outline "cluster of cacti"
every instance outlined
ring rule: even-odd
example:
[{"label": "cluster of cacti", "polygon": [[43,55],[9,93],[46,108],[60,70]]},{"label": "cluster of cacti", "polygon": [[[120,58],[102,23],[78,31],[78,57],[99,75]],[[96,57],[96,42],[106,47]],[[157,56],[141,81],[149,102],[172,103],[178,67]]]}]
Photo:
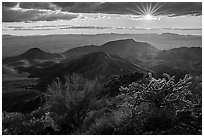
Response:
[{"label": "cluster of cacti", "polygon": [[149,73],[148,79],[149,83],[147,84],[139,84],[134,82],[128,85],[128,87],[123,87],[121,86],[119,90],[125,92],[126,94],[125,93],[126,97],[128,95],[129,96],[129,100],[127,101],[131,104],[128,106],[134,107],[138,106],[142,103],[144,102],[149,103],[155,106],[156,108],[157,109],[168,108],[172,111],[176,112],[178,110],[190,110],[193,106],[194,104],[186,97],[191,95],[191,91],[188,90],[189,85],[191,84],[190,79],[191,81],[192,77],[186,74],[184,78],[185,79],[180,79],[176,84],[174,80],[175,76],[172,76],[172,77],[167,74],[163,74],[166,78],[158,79],[153,78],[151,73]]},{"label": "cluster of cacti", "polygon": [[[202,105],[200,100],[201,94],[199,93],[195,96],[196,91],[201,91],[201,79],[192,79],[192,77],[188,75],[176,82],[175,83],[174,77],[164,73],[164,78],[158,79],[153,78],[150,72],[147,78],[142,77],[131,84],[117,83],[120,91],[114,97],[100,94],[104,89],[97,81],[88,81],[77,75],[74,75],[66,77],[64,82],[58,79],[49,86],[48,90],[45,94],[47,101],[43,106],[29,114],[13,113],[4,112],[2,119],[3,129],[2,127],[3,134],[136,134],[140,135],[145,134],[201,134],[202,130]],[[124,84],[128,87],[120,86]]]}]

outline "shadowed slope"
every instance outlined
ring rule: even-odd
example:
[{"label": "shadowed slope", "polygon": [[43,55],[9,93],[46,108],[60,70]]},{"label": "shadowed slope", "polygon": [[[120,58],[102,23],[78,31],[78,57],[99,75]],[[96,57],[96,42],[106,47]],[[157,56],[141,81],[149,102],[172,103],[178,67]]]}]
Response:
[{"label": "shadowed slope", "polygon": [[96,46],[92,45],[90,46],[86,46],[74,48],[65,52],[64,54],[68,56],[70,54],[76,53],[81,54],[86,54],[91,52],[100,51],[110,54],[115,54],[121,56],[139,58],[147,58],[151,56],[153,56],[157,53],[158,49],[157,49],[151,45],[147,43],[141,42],[137,42],[132,39],[123,39],[121,40],[111,41],[104,44],[100,46]]},{"label": "shadowed slope", "polygon": [[62,78],[65,74],[69,74],[76,73],[80,74],[86,78],[91,79],[93,79],[97,77],[104,78],[115,75],[128,74],[126,73],[137,72],[145,73],[150,71],[144,69],[139,66],[132,63],[116,55],[110,55],[103,52],[93,52],[76,59],[72,60],[69,62],[65,63],[61,63],[53,65],[53,66],[37,70],[32,73],[31,72],[31,77],[38,77],[42,79],[42,82],[44,86],[51,82],[53,80],[57,77],[61,77]]}]

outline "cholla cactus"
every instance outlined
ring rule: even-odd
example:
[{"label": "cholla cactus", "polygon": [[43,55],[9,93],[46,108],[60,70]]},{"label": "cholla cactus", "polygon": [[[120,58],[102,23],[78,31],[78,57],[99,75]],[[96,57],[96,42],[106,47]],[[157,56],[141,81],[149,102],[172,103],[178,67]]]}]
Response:
[{"label": "cholla cactus", "polygon": [[149,84],[144,84],[142,85],[134,82],[127,87],[122,87],[118,90],[124,91],[128,94],[125,95],[129,95],[129,99],[128,101],[131,107],[135,107],[140,105],[140,104],[145,102],[148,103],[153,104],[154,107],[158,110],[158,109],[167,108],[172,111],[175,112],[178,110],[187,110],[191,109],[193,105],[192,102],[187,99],[186,96],[191,94],[191,93],[188,89],[189,85],[191,84],[190,79],[191,81],[192,77],[186,74],[184,78],[185,79],[180,79],[176,84],[174,81],[175,76],[170,77],[167,73],[163,74],[166,78],[158,79],[153,78],[151,73],[149,73]]}]

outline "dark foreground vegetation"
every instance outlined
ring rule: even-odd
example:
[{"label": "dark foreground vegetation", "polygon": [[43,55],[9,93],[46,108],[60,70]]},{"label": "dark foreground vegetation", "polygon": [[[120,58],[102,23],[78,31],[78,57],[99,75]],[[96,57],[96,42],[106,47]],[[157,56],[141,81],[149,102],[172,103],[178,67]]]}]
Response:
[{"label": "dark foreground vegetation", "polygon": [[2,132],[4,135],[11,134],[38,134],[89,134],[112,135],[116,135],[120,134],[127,135],[135,134],[140,135],[164,134],[169,135],[184,135],[188,134],[195,135],[202,135],[202,98],[201,94],[202,90],[201,81],[201,77],[192,77],[189,75],[185,75],[185,77],[179,80],[172,76],[165,74],[160,79],[155,79],[151,74],[147,75],[135,73],[119,76],[113,77],[105,82],[99,82],[99,80],[87,80],[78,75],[73,75],[65,76],[63,80],[57,79],[47,88],[47,92],[42,94],[44,102],[36,109],[30,112],[12,112],[4,111],[2,115]]}]

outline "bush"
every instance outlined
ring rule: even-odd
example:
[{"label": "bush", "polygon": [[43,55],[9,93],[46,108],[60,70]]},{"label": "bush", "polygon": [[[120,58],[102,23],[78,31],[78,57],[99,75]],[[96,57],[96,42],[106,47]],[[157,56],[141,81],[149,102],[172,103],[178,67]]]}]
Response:
[{"label": "bush", "polygon": [[[124,96],[124,102],[128,102],[127,103],[132,112],[132,116],[126,119],[124,126],[121,126],[118,131],[122,130],[130,131],[134,134],[156,134],[162,132],[161,134],[165,133],[166,134],[175,134],[172,132],[165,132],[168,131],[175,131],[174,126],[179,125],[178,121],[184,123],[189,124],[189,121],[185,121],[191,118],[190,122],[197,122],[193,114],[195,107],[199,104],[194,104],[192,100],[188,97],[193,95],[189,89],[190,81],[192,77],[188,75],[185,75],[184,79],[180,79],[176,84],[174,81],[175,76],[171,77],[167,74],[164,74],[165,78],[161,79],[156,79],[152,77],[151,72],[148,78],[149,84],[139,84],[134,82],[126,87],[121,86],[120,90],[124,92],[121,96]],[[199,134],[200,132],[198,127],[196,132],[187,132],[194,134]],[[184,131],[180,133],[186,134]],[[144,116],[141,120],[141,115]],[[132,130],[133,127],[136,131]],[[133,124],[137,122],[137,125]],[[188,116],[186,115],[188,112]],[[186,116],[184,119],[184,115]]]},{"label": "bush", "polygon": [[[13,113],[3,112],[2,119],[2,133],[14,135],[15,134],[72,134],[104,134],[113,135],[118,134],[129,135],[138,134],[136,135],[150,134],[154,134],[158,135],[165,134],[202,134],[202,121],[201,78],[192,78],[191,76],[187,75],[176,83],[174,81],[174,76],[170,77],[167,73],[163,79],[154,79],[150,73],[148,78],[138,79],[125,87],[120,87],[120,92],[113,96],[101,96],[101,88],[97,81],[89,81],[77,75],[65,76],[65,82],[62,82],[58,79],[49,86],[46,94],[45,92],[46,101],[45,105],[41,107],[29,114]],[[192,80],[194,84],[190,84]]]},{"label": "bush", "polygon": [[2,130],[3,130],[2,134],[7,135],[28,135],[34,134],[32,135],[41,134],[52,134],[57,131],[58,131],[58,128],[53,119],[51,118],[49,113],[47,113],[39,118],[32,117],[32,119],[29,115],[27,116],[26,116],[20,113],[9,113],[5,112],[3,113],[2,122],[2,126],[3,124]]},{"label": "bush", "polygon": [[23,120],[22,119],[24,118],[24,115],[20,113],[15,112],[13,113],[3,112],[2,115],[2,123],[3,127],[6,126],[8,126],[19,122]]},{"label": "bush", "polygon": [[47,103],[46,105],[48,109],[48,111],[54,113],[54,118],[60,126],[61,126],[62,130],[66,130],[67,133],[71,133],[72,131],[80,126],[85,118],[86,118],[88,113],[94,105],[96,101],[97,97],[97,93],[99,92],[100,88],[99,84],[95,81],[89,81],[84,79],[78,75],[73,74],[75,75],[69,76],[65,76],[65,80],[66,80],[64,84],[58,79],[51,85],[48,87],[48,91],[46,95],[47,99]]},{"label": "bush", "polygon": [[167,109],[175,114],[177,112],[175,111],[184,110],[182,109],[188,110],[192,109],[192,108],[194,104],[186,98],[189,95],[191,95],[191,91],[188,90],[189,85],[191,84],[190,80],[193,78],[188,75],[185,75],[184,79],[180,79],[178,83],[174,83],[174,78],[176,77],[171,77],[167,74],[163,75],[167,78],[160,79],[156,79],[152,77],[151,72],[149,75],[149,84],[145,85],[145,84],[142,85],[134,82],[127,87],[121,87],[120,90],[125,92],[130,96],[128,101],[130,106],[134,108],[144,102],[148,103],[152,106],[151,107],[155,114],[159,112],[160,110]]}]

